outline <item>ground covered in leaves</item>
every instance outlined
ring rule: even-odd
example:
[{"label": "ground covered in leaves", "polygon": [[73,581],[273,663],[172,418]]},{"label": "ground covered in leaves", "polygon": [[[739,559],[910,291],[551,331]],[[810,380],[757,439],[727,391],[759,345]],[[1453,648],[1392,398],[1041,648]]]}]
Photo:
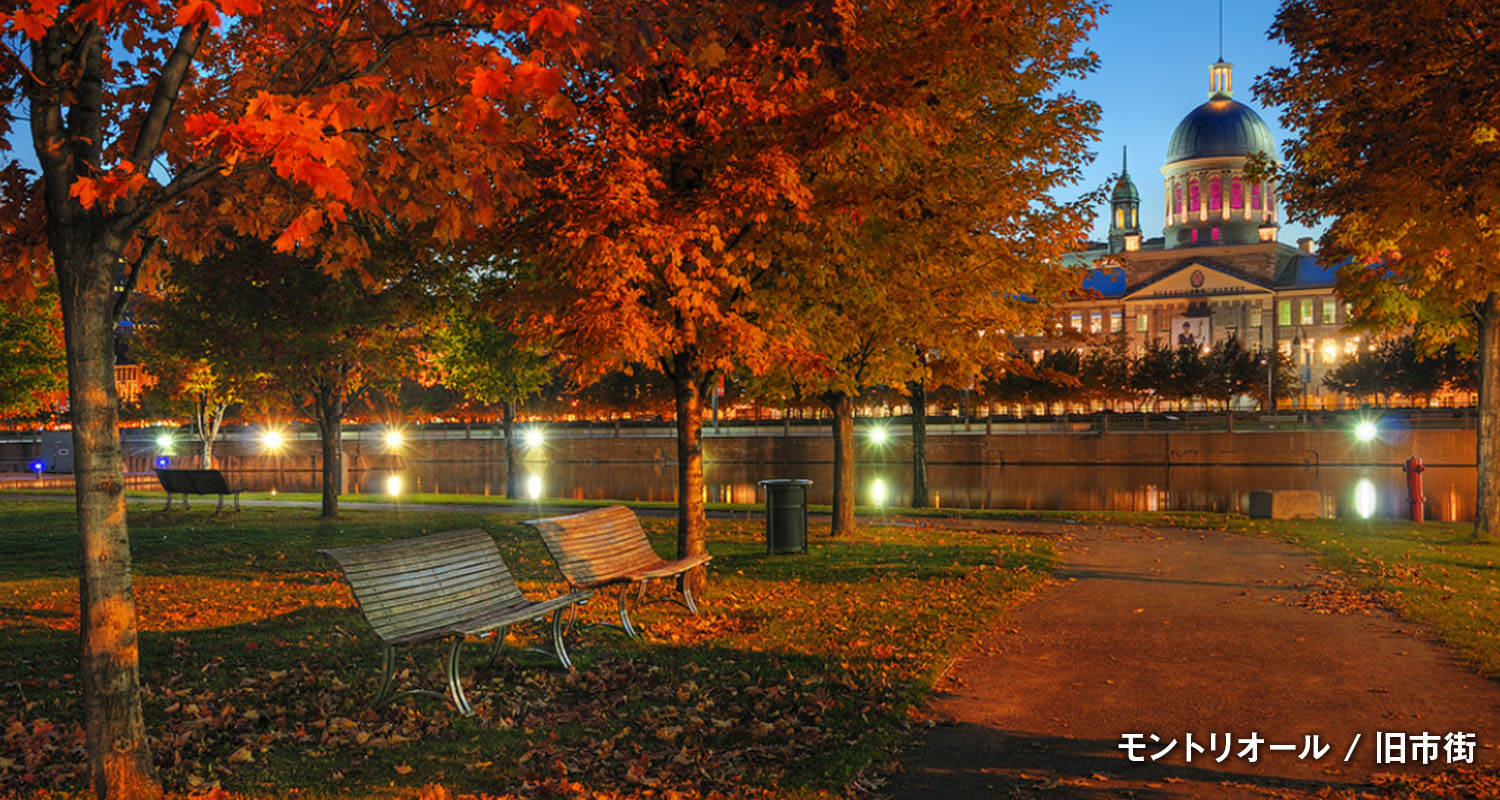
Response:
[{"label": "ground covered in leaves", "polygon": [[[322,524],[309,511],[248,509],[242,513],[169,512],[133,505],[130,522],[140,612],[145,715],[161,777],[173,793],[235,797],[519,795],[533,797],[652,796],[801,796],[862,793],[878,785],[881,764],[947,660],[1018,597],[1042,582],[1053,551],[1041,540],[867,523],[848,540],[815,539],[810,555],[766,558],[759,521],[711,521],[712,569],[701,618],[688,617],[673,605],[649,606],[640,613],[649,635],[632,642],[602,628],[576,632],[569,645],[578,669],[566,674],[520,659],[485,668],[488,643],[471,645],[465,667],[476,716],[464,719],[433,698],[405,698],[377,711],[365,707],[377,686],[378,647],[337,576],[315,549],[477,526],[495,535],[505,558],[533,598],[561,591],[555,571],[539,542],[510,516],[497,513],[347,511],[342,521]],[[6,557],[0,560],[0,797],[65,796],[83,791],[81,707],[77,694],[76,538],[69,504],[5,499],[0,531]],[[399,668],[402,679],[438,689],[442,645],[409,648]],[[671,552],[671,521],[646,519],[659,552]],[[605,620],[612,604],[596,601],[585,615]]]},{"label": "ground covered in leaves", "polygon": [[1368,520],[1259,521],[1227,517],[1229,529],[1278,539],[1302,546],[1318,553],[1320,564],[1331,571],[1328,582],[1305,603],[1339,613],[1356,613],[1373,604],[1387,606],[1404,618],[1430,626],[1442,642],[1488,677],[1500,679],[1500,542],[1476,541],[1469,523],[1426,523],[1418,525],[1400,521]]}]

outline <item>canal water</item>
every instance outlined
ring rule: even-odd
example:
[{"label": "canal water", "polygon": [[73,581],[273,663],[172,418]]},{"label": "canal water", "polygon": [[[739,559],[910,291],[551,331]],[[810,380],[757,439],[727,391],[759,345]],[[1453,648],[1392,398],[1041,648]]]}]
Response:
[{"label": "canal water", "polygon": [[[1252,489],[1307,489],[1322,492],[1326,510],[1341,516],[1356,516],[1356,495],[1363,495],[1375,517],[1405,517],[1408,510],[1404,473],[1396,467],[1191,466],[1187,467],[1028,465],[931,465],[928,483],[941,507],[989,509],[1161,511],[1172,510],[1245,512]],[[632,463],[554,463],[528,460],[523,466],[523,485],[541,498],[614,499],[629,501],[675,501],[676,465]],[[832,496],[831,464],[772,465],[753,463],[709,463],[704,470],[709,502],[763,503],[756,482],[768,478],[810,478],[809,501],[828,505]],[[397,468],[403,493],[504,494],[504,465],[466,462],[410,461]],[[1426,518],[1430,520],[1465,521],[1473,518],[1476,475],[1474,468],[1431,467],[1424,473]],[[892,464],[860,464],[856,473],[859,505],[906,506],[910,501],[911,467]],[[319,474],[311,471],[271,470],[231,473],[231,480],[253,491],[317,491]],[[392,470],[350,471],[348,492],[384,494]]]}]

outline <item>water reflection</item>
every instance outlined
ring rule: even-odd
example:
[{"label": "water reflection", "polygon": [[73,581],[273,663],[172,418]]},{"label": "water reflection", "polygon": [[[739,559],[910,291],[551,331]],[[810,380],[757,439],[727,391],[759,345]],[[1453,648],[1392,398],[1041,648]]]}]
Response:
[{"label": "water reflection", "polygon": [[[1252,489],[1308,489],[1323,492],[1326,504],[1341,516],[1355,517],[1355,487],[1366,478],[1374,491],[1374,516],[1403,517],[1408,513],[1404,476],[1398,467],[1141,467],[932,465],[928,472],[935,503],[943,507],[1049,510],[1204,511],[1239,512],[1247,509]],[[672,502],[676,498],[677,469],[672,464],[527,462],[521,490],[544,497]],[[704,468],[708,502],[761,503],[756,482],[770,477],[810,478],[809,501],[827,505],[832,499],[832,465],[798,464],[785,467],[744,463],[715,463]],[[409,462],[400,469],[404,492],[494,495],[505,493],[504,464],[455,462]],[[1474,514],[1475,469],[1431,467],[1424,473],[1427,519],[1449,521],[1471,520]],[[879,480],[887,506],[904,506],[910,503],[911,470],[903,464],[860,465],[856,483],[861,504],[871,500],[871,489]],[[233,472],[233,479],[253,491],[317,491],[319,475],[313,471],[268,470]],[[391,470],[350,471],[349,492],[384,494]]]}]

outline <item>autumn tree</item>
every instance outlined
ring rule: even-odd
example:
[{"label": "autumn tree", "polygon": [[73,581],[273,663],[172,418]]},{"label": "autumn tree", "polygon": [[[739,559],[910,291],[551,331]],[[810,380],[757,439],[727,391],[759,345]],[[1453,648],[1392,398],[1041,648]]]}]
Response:
[{"label": "autumn tree", "polygon": [[399,244],[389,248],[378,243],[359,269],[333,274],[319,268],[315,254],[276,252],[270,244],[250,238],[236,240],[221,255],[172,266],[165,279],[171,324],[191,329],[213,369],[229,379],[279,393],[302,417],[315,421],[319,429],[322,475],[322,517],[336,518],[342,485],[342,423],[352,407],[367,391],[394,394],[403,375],[415,374],[424,321],[442,300],[431,292],[443,282],[433,273],[441,263]]},{"label": "autumn tree", "polygon": [[[1038,98],[1061,76],[1087,65],[1072,54],[1072,45],[1093,20],[1093,4],[1064,0],[1015,7],[933,2],[863,5],[831,3],[775,4],[661,0],[624,6],[590,4],[584,25],[597,31],[588,67],[565,90],[578,110],[563,145],[552,150],[556,179],[542,190],[558,202],[536,297],[544,303],[533,321],[571,355],[575,372],[608,371],[629,363],[659,370],[672,379],[677,393],[680,557],[702,552],[704,545],[701,425],[701,395],[719,374],[739,365],[761,373],[803,348],[805,326],[770,324],[796,315],[767,313],[790,288],[816,284],[840,269],[839,286],[857,287],[912,267],[900,253],[880,254],[877,235],[903,197],[907,220],[961,206],[967,197],[943,197],[943,179],[957,172],[928,171],[958,125],[978,128],[986,113],[1000,126],[973,150],[996,158],[985,175],[1002,173],[1008,156],[1023,179],[992,194],[1033,198],[1030,187],[1048,181],[1047,156],[1006,150],[1025,123],[1056,113],[1060,124],[1024,138],[1044,151],[1048,136],[1078,119]],[[969,238],[1012,234],[1003,215],[972,214]],[[863,193],[880,182],[902,183],[900,192]],[[1054,152],[1072,153],[1073,137],[1064,133]]]},{"label": "autumn tree", "polygon": [[1270,70],[1254,87],[1261,100],[1282,107],[1281,119],[1295,135],[1284,144],[1287,160],[1280,177],[1293,221],[1332,220],[1319,246],[1326,260],[1347,263],[1339,272],[1340,291],[1364,324],[1400,328],[1420,323],[1432,337],[1477,336],[1480,369],[1475,536],[1500,538],[1500,256],[1493,244],[1500,232],[1500,136],[1490,99],[1500,92],[1500,49],[1493,45],[1500,9],[1479,0],[1400,2],[1393,0],[1285,0],[1270,33],[1291,48],[1291,65]]},{"label": "autumn tree", "polygon": [[222,367],[215,367],[216,353],[223,345],[210,339],[210,331],[197,325],[200,312],[181,301],[179,294],[170,292],[165,296],[153,296],[139,307],[131,350],[143,362],[149,364],[150,373],[156,382],[150,391],[165,398],[165,408],[174,413],[186,413],[199,442],[199,462],[202,469],[213,469],[213,448],[229,408],[242,400],[249,384],[232,376]]},{"label": "autumn tree", "polygon": [[217,249],[221,219],[237,234],[276,240],[283,251],[318,237],[324,266],[334,270],[360,261],[366,245],[348,221],[359,218],[430,224],[436,236],[452,239],[497,220],[523,191],[515,143],[536,105],[553,96],[558,74],[546,66],[545,50],[575,27],[574,13],[549,3],[351,0],[330,4],[300,0],[263,6],[258,0],[19,0],[0,8],[0,149],[13,153],[16,121],[26,119],[35,169],[0,162],[0,225],[8,244],[0,253],[0,279],[9,294],[28,294],[34,275],[55,269],[59,289],[73,426],[80,545],[81,669],[91,781],[99,796],[128,797],[158,795],[140,712],[138,655],[112,363],[112,334],[131,290],[148,282],[163,252],[193,260]]},{"label": "autumn tree", "polygon": [[46,395],[62,391],[66,388],[61,348],[62,333],[58,310],[56,293],[43,287],[34,298],[17,300],[10,304],[0,304],[0,416],[23,415],[37,411],[43,404]]},{"label": "autumn tree", "polygon": [[506,497],[520,497],[519,473],[515,423],[518,405],[542,389],[553,375],[550,363],[544,354],[523,342],[499,320],[477,312],[483,297],[498,291],[493,287],[471,286],[458,294],[458,302],[440,322],[430,346],[444,383],[463,392],[465,396],[483,404],[500,404],[504,432],[506,472]]}]

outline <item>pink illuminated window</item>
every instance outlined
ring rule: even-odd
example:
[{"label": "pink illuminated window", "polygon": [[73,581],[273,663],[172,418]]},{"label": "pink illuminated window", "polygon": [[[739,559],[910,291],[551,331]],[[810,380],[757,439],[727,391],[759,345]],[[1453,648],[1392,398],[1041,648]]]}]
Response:
[{"label": "pink illuminated window", "polygon": [[1191,179],[1189,182],[1188,196],[1189,194],[1188,205],[1189,212],[1195,212],[1199,211],[1201,207],[1200,202],[1199,183],[1197,179]]},{"label": "pink illuminated window", "polygon": [[1236,176],[1231,180],[1230,201],[1230,208],[1234,210],[1240,210],[1244,208],[1243,184],[1241,178]]},{"label": "pink illuminated window", "polygon": [[1250,208],[1253,210],[1261,210],[1261,184],[1257,182],[1252,184],[1250,196]]},{"label": "pink illuminated window", "polygon": [[1190,233],[1191,235],[1191,241],[1195,243],[1198,242],[1199,237],[1199,233],[1198,229],[1192,229]]},{"label": "pink illuminated window", "polygon": [[1173,213],[1177,214],[1181,214],[1183,210],[1183,198],[1182,187],[1180,183],[1174,185],[1174,202]]},{"label": "pink illuminated window", "polygon": [[1209,187],[1209,209],[1215,211],[1222,210],[1223,206],[1222,199],[1222,186],[1221,179],[1215,177],[1210,180]]},{"label": "pink illuminated window", "polygon": [[1211,241],[1216,243],[1220,241],[1221,237],[1219,228],[1216,227],[1211,229]]}]

